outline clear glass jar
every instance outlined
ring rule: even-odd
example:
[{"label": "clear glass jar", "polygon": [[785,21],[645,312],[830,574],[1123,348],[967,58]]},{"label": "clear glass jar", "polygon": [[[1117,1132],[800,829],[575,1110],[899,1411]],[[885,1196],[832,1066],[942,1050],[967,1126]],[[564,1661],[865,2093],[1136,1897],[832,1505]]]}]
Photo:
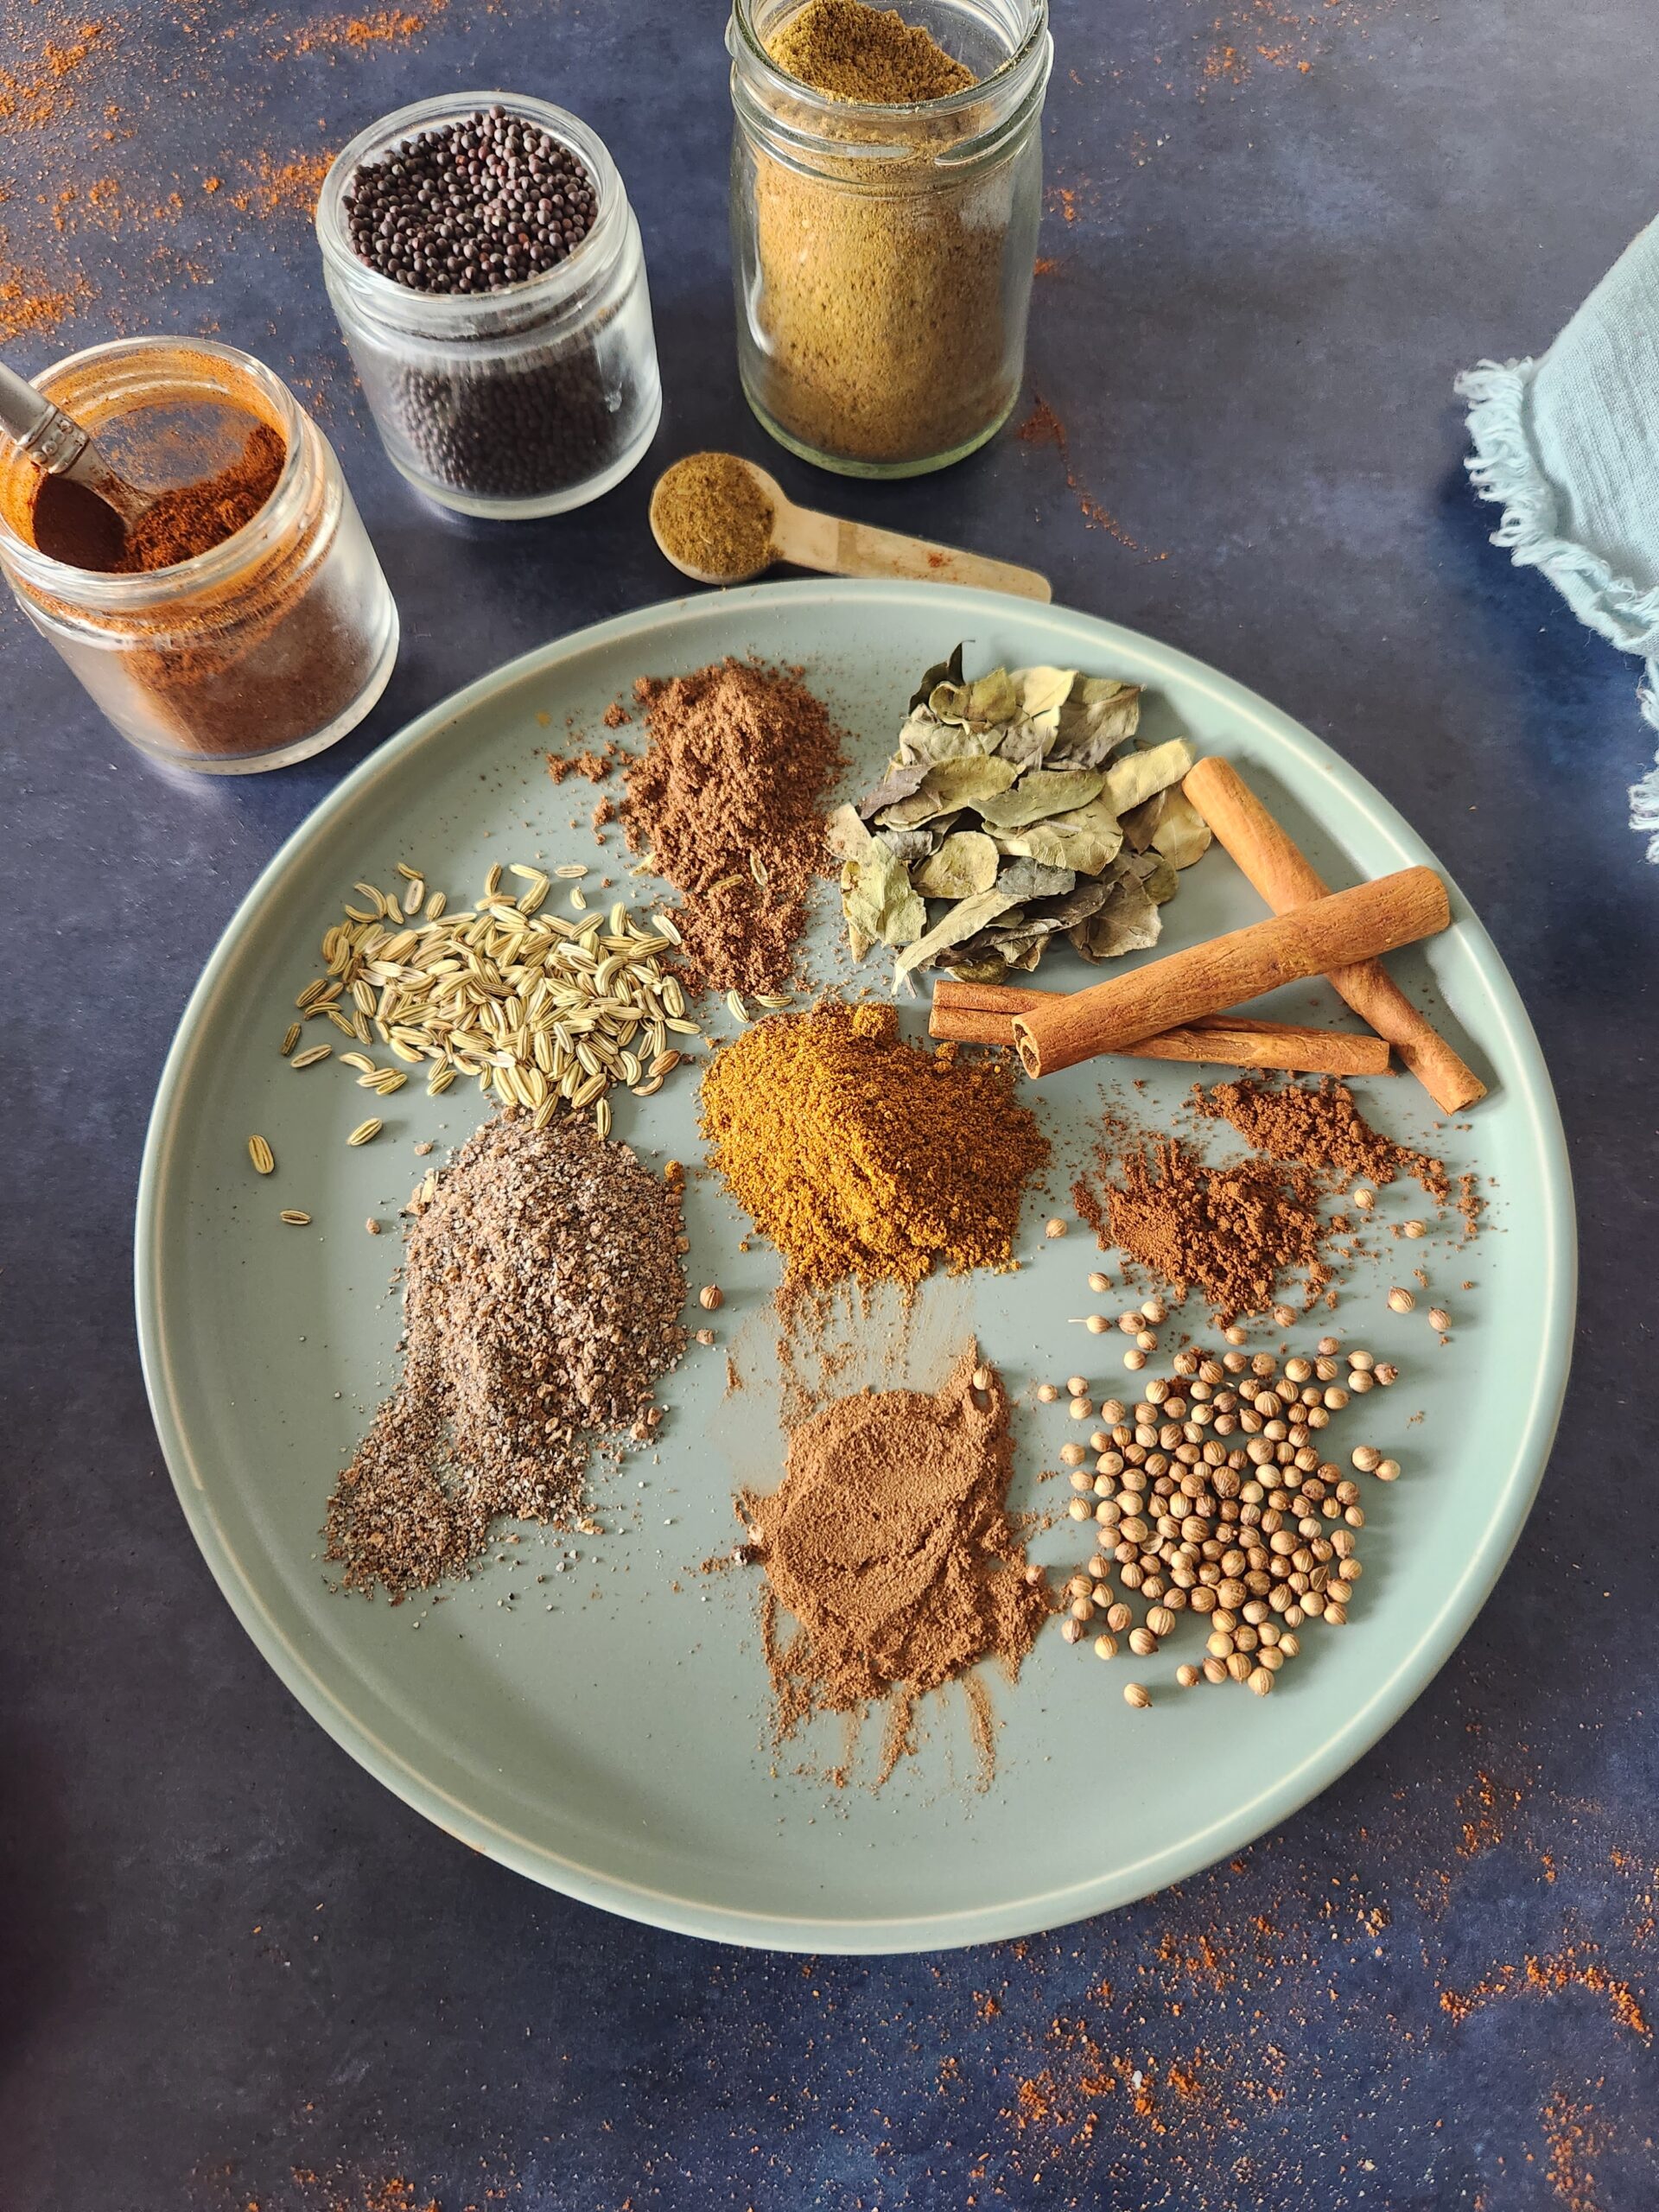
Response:
[{"label": "clear glass jar", "polygon": [[251,356],[208,340],[149,337],[107,343],[67,358],[35,379],[36,386],[92,431],[119,471],[143,489],[159,491],[200,480],[234,461],[256,424],[277,432],[286,449],[276,485],[249,523],[201,555],[143,574],[87,571],[49,557],[33,543],[29,521],[39,474],[13,452],[0,455],[0,565],[24,613],[51,642],[114,726],[147,756],[211,773],[245,773],[283,766],[324,749],[357,725],[381,696],[397,656],[397,608],[330,444],[282,381]]},{"label": "clear glass jar", "polygon": [[[652,439],[661,412],[660,385],[640,231],[607,147],[581,120],[551,104],[499,92],[444,96],[409,105],[362,131],[338,156],[323,184],[315,219],[328,291],[385,446],[395,466],[421,493],[450,508],[475,516],[518,518],[546,515],[588,503],[633,469]],[[591,228],[568,257],[543,274],[494,291],[462,294],[417,292],[372,269],[352,248],[342,201],[357,168],[423,130],[464,120],[493,106],[540,127],[578,156],[594,181],[598,208]]]},{"label": "clear glass jar", "polygon": [[734,119],[731,206],[740,372],[750,405],[773,438],[804,458],[848,474],[899,477],[942,467],[982,445],[1009,415],[1020,388],[1041,202],[1040,118],[1052,58],[1046,0],[906,0],[904,19],[927,30],[981,81],[958,92],[915,106],[865,105],[823,96],[779,69],[765,44],[801,0],[734,0],[728,35]]}]

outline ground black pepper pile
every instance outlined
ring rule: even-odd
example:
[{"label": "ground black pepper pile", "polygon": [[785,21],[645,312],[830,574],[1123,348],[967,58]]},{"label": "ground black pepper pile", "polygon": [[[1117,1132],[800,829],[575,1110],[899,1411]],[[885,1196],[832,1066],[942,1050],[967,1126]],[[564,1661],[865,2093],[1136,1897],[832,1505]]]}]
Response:
[{"label": "ground black pepper pile", "polygon": [[[408,290],[430,296],[490,295],[544,276],[568,258],[588,235],[600,213],[595,180],[578,154],[538,125],[498,105],[416,135],[357,169],[342,202],[351,246],[365,264]],[[607,467],[618,438],[618,409],[592,335],[585,331],[550,342],[494,343],[468,360],[465,336],[421,359],[417,347],[397,368],[389,396],[397,423],[422,467],[442,486],[487,499],[535,499],[577,483]]]},{"label": "ground black pepper pile", "polygon": [[606,1437],[648,1437],[657,1420],[651,1389],[685,1349],[680,1187],[656,1178],[626,1146],[598,1137],[588,1122],[563,1119],[537,1133],[525,1116],[508,1114],[484,1124],[462,1147],[411,1229],[406,1255],[404,1374],[337,1484],[327,1513],[327,1557],[343,1568],[343,1586],[402,1595],[467,1570],[504,1516],[563,1524],[580,1516],[589,1450]]}]

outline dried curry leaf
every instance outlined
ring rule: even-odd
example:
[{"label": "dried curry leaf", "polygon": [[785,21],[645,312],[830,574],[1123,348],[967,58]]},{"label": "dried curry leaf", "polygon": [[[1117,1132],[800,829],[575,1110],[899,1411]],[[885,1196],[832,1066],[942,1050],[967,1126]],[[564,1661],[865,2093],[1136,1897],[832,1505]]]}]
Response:
[{"label": "dried curry leaf", "polygon": [[1192,767],[1197,756],[1186,739],[1177,738],[1122,757],[1106,773],[1106,789],[1120,817],[1166,787],[1180,780]]},{"label": "dried curry leaf", "polygon": [[853,879],[842,895],[843,910],[849,927],[870,939],[899,948],[912,944],[927,927],[925,900],[912,887],[906,865],[878,840],[873,840],[865,851],[847,863],[847,872]]},{"label": "dried curry leaf", "polygon": [[992,920],[1019,903],[1019,892],[1007,892],[1000,885],[955,903],[935,926],[899,954],[895,969],[897,978],[936,961],[939,954],[962,944]]},{"label": "dried curry leaf", "polygon": [[929,898],[961,899],[988,889],[997,879],[1000,855],[991,838],[981,832],[955,832],[945,838],[937,850],[915,868],[911,877],[915,888]]},{"label": "dried curry leaf", "polygon": [[827,818],[825,825],[825,839],[827,849],[832,855],[844,861],[855,858],[872,841],[871,834],[855,806],[845,803],[834,810]]},{"label": "dried curry leaf", "polygon": [[1011,789],[978,806],[982,819],[994,829],[1015,830],[1086,805],[1101,793],[1106,781],[1105,772],[1094,770],[1052,772],[1042,768],[1028,770]]},{"label": "dried curry leaf", "polygon": [[932,690],[942,683],[961,683],[963,675],[963,645],[959,642],[947,660],[931,668],[925,674],[917,690],[909,700],[909,709],[911,713],[925,705]]},{"label": "dried curry leaf", "polygon": [[1152,841],[1158,852],[1168,860],[1175,869],[1184,869],[1199,860],[1213,841],[1211,829],[1181,789],[1172,785],[1162,794],[1163,808]]},{"label": "dried curry leaf", "polygon": [[890,763],[881,782],[857,803],[856,812],[868,821],[887,808],[909,797],[918,790],[928,772],[928,764],[925,762]]},{"label": "dried curry leaf", "polygon": [[1085,959],[1098,962],[1156,944],[1162,926],[1158,907],[1132,868],[1127,866],[1110,885],[1109,895],[1097,912],[1069,931],[1069,940]]}]

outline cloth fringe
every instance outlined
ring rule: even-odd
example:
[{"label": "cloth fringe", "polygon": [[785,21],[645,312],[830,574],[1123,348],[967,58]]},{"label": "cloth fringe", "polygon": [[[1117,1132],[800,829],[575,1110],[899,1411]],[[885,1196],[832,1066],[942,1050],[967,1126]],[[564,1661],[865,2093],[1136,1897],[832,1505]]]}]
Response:
[{"label": "cloth fringe", "polygon": [[[1476,450],[1465,465],[1478,497],[1503,506],[1502,518],[1491,541],[1510,550],[1513,564],[1541,569],[1586,625],[1624,651],[1652,655],[1659,643],[1659,587],[1641,591],[1589,548],[1560,536],[1556,496],[1532,444],[1526,423],[1526,399],[1538,363],[1530,358],[1500,363],[1487,359],[1457,377],[1454,390],[1468,404],[1467,426]],[[1647,859],[1659,865],[1659,763],[1630,790],[1632,827],[1648,836]],[[1659,729],[1659,659],[1649,657],[1637,698],[1649,725]]]}]

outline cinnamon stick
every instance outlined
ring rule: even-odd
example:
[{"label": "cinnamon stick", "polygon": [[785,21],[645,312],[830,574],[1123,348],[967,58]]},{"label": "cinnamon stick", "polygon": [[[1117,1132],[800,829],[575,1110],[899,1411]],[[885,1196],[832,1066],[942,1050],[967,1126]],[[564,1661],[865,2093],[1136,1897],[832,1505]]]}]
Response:
[{"label": "cinnamon stick", "polygon": [[[1128,1057],[1349,1076],[1380,1075],[1389,1072],[1389,1048],[1384,1039],[1371,1034],[1262,1021],[1230,1014],[1208,1018],[1123,1047]],[[1056,994],[1030,987],[962,982],[946,977],[936,983],[930,1019],[930,1035],[941,1040],[1009,1046],[1014,1042],[1011,1017]]]},{"label": "cinnamon stick", "polygon": [[1250,1000],[1274,988],[1351,964],[1435,933],[1449,925],[1450,910],[1444,886],[1433,870],[1418,866],[1326,897],[1179,952],[1077,993],[1050,997],[1013,1019],[1016,1042],[1027,1073],[1039,1077]]},{"label": "cinnamon stick", "polygon": [[[1185,794],[1257,893],[1276,913],[1327,895],[1327,886],[1262,803],[1225,760],[1211,755],[1198,761],[1183,783]],[[1443,1114],[1454,1114],[1484,1096],[1485,1086],[1375,959],[1341,967],[1326,977],[1349,1005],[1395,1048]]]}]

